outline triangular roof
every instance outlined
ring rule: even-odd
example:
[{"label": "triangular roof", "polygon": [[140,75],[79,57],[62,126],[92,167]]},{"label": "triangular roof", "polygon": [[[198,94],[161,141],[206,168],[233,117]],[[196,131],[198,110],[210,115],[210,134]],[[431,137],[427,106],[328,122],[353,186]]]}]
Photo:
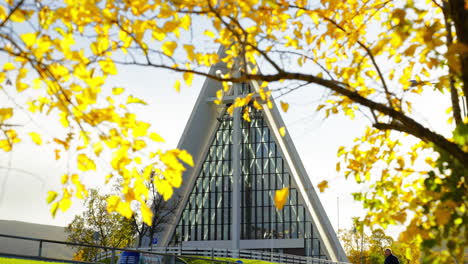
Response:
[{"label": "triangular roof", "polygon": [[[308,213],[315,224],[320,238],[323,242],[326,251],[332,261],[346,261],[347,258],[341,245],[309,178],[291,138],[287,132],[284,136],[280,135],[279,128],[285,126],[280,114],[275,103],[270,110],[265,103],[262,105],[264,117],[272,134],[278,146],[294,180],[299,193],[303,199]],[[212,142],[219,124],[217,119],[226,109],[212,103],[212,98],[216,98],[216,92],[223,88],[220,82],[207,78],[204,83],[201,91],[178,145],[178,148],[187,150],[193,156],[195,164],[194,168],[189,168],[184,173],[183,184],[177,192],[181,195],[182,200],[180,205],[185,205],[193,188],[211,143]],[[160,246],[168,246],[178,222],[174,220],[173,224],[169,225],[160,242]],[[211,67],[209,75],[215,75],[218,71],[227,72],[225,65],[220,63]],[[180,206],[175,213],[175,219],[179,220],[184,209],[184,206]],[[257,82],[251,80],[250,85],[258,92],[259,86]]]}]

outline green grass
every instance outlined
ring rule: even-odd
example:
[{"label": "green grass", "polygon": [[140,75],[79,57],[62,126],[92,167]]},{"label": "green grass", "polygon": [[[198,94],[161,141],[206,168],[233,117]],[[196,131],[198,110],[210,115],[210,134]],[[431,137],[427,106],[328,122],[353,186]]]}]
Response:
[{"label": "green grass", "polygon": [[0,257],[0,264],[30,264],[52,264],[50,263],[59,264],[64,264],[66,263],[58,262],[54,262],[42,261],[26,259],[22,259],[8,258]]},{"label": "green grass", "polygon": [[[228,264],[224,262],[216,262],[216,260],[223,261],[235,262],[239,260],[240,260],[245,264],[278,264],[261,260],[243,259],[237,258],[233,258],[215,257],[214,259],[214,263],[224,264]],[[204,264],[211,263],[211,258],[209,257],[193,256],[195,257],[202,258],[206,258],[206,260],[193,259],[181,257],[180,258],[187,262],[189,264]]]}]

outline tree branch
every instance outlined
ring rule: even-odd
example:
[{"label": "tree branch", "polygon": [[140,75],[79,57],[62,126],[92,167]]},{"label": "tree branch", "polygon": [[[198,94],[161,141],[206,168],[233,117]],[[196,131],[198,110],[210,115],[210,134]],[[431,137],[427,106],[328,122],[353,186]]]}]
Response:
[{"label": "tree branch", "polygon": [[0,24],[0,28],[4,26],[9,20],[11,16],[15,13],[24,2],[24,0],[20,0],[22,1],[19,1],[8,15]]},{"label": "tree branch", "polygon": [[391,107],[360,95],[358,91],[354,91],[347,89],[347,84],[335,81],[328,80],[312,75],[300,73],[284,72],[270,75],[256,74],[245,74],[239,77],[235,77],[225,78],[199,71],[172,67],[161,64],[144,64],[136,62],[131,63],[125,62],[115,62],[122,64],[127,64],[145,66],[166,69],[177,72],[187,72],[207,77],[217,81],[224,82],[242,83],[250,80],[259,81],[274,82],[284,80],[297,80],[317,84],[327,88],[339,94],[347,97],[353,101],[368,108],[372,111],[377,111],[384,114],[401,123],[405,128],[405,132],[414,136],[424,141],[428,141],[433,143],[440,148],[446,151],[452,155],[462,163],[468,165],[468,153],[463,151],[458,145],[450,141],[441,135],[425,127],[413,119],[401,112],[396,110]]},{"label": "tree branch", "polygon": [[[455,86],[455,74],[453,71],[451,67],[449,67],[449,75],[450,91],[452,107],[453,115],[455,122],[456,126],[462,123],[462,121],[460,105],[458,92]],[[447,3],[445,2],[443,3],[444,7],[444,8],[441,9],[443,10],[445,26],[447,31],[447,49],[453,43],[452,30],[452,26],[450,22],[450,15],[448,9]]]}]

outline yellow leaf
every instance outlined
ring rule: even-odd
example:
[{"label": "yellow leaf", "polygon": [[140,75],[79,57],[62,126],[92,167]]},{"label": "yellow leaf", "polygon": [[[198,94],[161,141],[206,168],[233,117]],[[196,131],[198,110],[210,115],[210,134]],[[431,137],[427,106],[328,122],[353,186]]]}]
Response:
[{"label": "yellow leaf", "polygon": [[211,38],[215,38],[215,34],[211,31],[207,30],[205,30],[204,34],[209,37]]},{"label": "yellow leaf", "polygon": [[0,148],[7,152],[11,151],[12,150],[12,146],[8,140],[4,139],[5,140],[0,140]]},{"label": "yellow leaf", "polygon": [[190,72],[184,72],[183,74],[183,78],[186,84],[189,86],[192,84],[194,74]]},{"label": "yellow leaf", "polygon": [[150,133],[149,138],[150,136],[150,139],[156,142],[165,142],[165,141],[159,134],[152,132],[154,133]]},{"label": "yellow leaf", "polygon": [[393,215],[392,216],[393,219],[401,223],[402,224],[404,224],[405,220],[406,220],[407,216],[406,212],[402,211],[399,212]]},{"label": "yellow leaf", "polygon": [[115,95],[119,95],[123,93],[125,89],[120,87],[115,87],[112,89],[112,93]]},{"label": "yellow leaf", "polygon": [[250,114],[249,110],[250,109],[246,107],[245,109],[244,107],[243,114],[243,119],[247,121],[247,122],[251,122]]},{"label": "yellow leaf", "polygon": [[179,80],[176,80],[175,84],[174,85],[174,89],[178,92],[180,92],[180,86],[181,84]]},{"label": "yellow leaf", "polygon": [[321,182],[316,186],[319,188],[320,192],[324,192],[325,189],[329,187],[328,185],[328,181],[325,180]]},{"label": "yellow leaf", "polygon": [[25,33],[27,34],[22,34],[20,37],[25,44],[28,48],[33,46],[36,42],[36,33]]},{"label": "yellow leaf", "polygon": [[157,177],[155,177],[154,180],[155,185],[157,189],[158,193],[162,195],[164,200],[166,201],[172,196],[173,192],[172,186],[166,181],[165,180],[161,180]]},{"label": "yellow leaf", "polygon": [[253,103],[254,108],[258,110],[261,110],[262,108],[262,107],[258,101],[256,100],[254,100]]},{"label": "yellow leaf", "polygon": [[187,16],[182,17],[180,26],[186,30],[189,30],[191,23],[191,19],[190,15],[185,15]]},{"label": "yellow leaf", "polygon": [[7,18],[7,13],[4,7],[2,6],[0,6],[0,20],[5,20],[6,16]]},{"label": "yellow leaf", "polygon": [[[161,32],[154,30],[152,33],[152,37],[157,40],[160,41],[162,41],[166,36],[167,35],[163,32]],[[131,41],[131,38],[130,39]]]},{"label": "yellow leaf", "polygon": [[41,79],[38,78],[33,80],[33,84],[32,87],[36,90],[38,90],[42,88],[41,85],[42,87],[42,83]]},{"label": "yellow leaf", "polygon": [[55,217],[57,210],[59,205],[58,202],[54,202],[51,207],[50,211],[53,217]]},{"label": "yellow leaf", "polygon": [[270,110],[271,109],[273,108],[273,104],[271,100],[268,100],[267,102],[267,106]]},{"label": "yellow leaf", "polygon": [[283,137],[286,135],[286,130],[284,126],[282,127],[280,127],[279,130],[280,135]]},{"label": "yellow leaf", "polygon": [[142,149],[146,147],[146,142],[142,140],[135,140],[132,148],[133,151],[137,151]]},{"label": "yellow leaf", "polygon": [[339,157],[345,153],[346,153],[345,147],[344,146],[340,146],[337,152],[337,156]]},{"label": "yellow leaf", "polygon": [[63,127],[68,128],[70,124],[68,120],[68,113],[66,112],[61,112],[60,115],[60,119],[59,119]]},{"label": "yellow leaf", "polygon": [[54,151],[55,153],[55,160],[59,160],[60,158],[60,150],[59,149],[55,149]]},{"label": "yellow leaf", "polygon": [[96,55],[100,56],[105,52],[108,50],[110,43],[109,44],[109,39],[105,38],[97,38],[96,41],[90,44],[91,51]]},{"label": "yellow leaf", "polygon": [[285,188],[278,190],[275,193],[274,202],[275,206],[278,210],[282,210],[287,200],[289,192],[289,187],[285,187]]},{"label": "yellow leaf", "polygon": [[115,211],[116,211],[117,207],[120,202],[120,197],[114,195],[107,197],[107,210],[110,214],[111,213]]},{"label": "yellow leaf", "polygon": [[130,206],[130,203],[128,202],[124,202],[120,201],[118,205],[116,211],[128,219],[133,215],[133,212]]},{"label": "yellow leaf", "polygon": [[48,191],[47,199],[46,200],[48,204],[49,204],[56,199],[56,198],[58,194],[56,192],[52,191]]},{"label": "yellow leaf", "polygon": [[289,104],[285,102],[281,101],[280,102],[282,110],[286,113],[287,112],[289,108]]},{"label": "yellow leaf", "polygon": [[413,253],[411,252],[411,248],[407,247],[409,248],[406,248],[405,253],[405,257],[410,260],[413,258]]},{"label": "yellow leaf", "polygon": [[21,92],[27,89],[28,87],[29,89],[29,85],[23,82],[21,82],[17,81],[16,84],[16,88],[18,92]]},{"label": "yellow leaf", "polygon": [[142,175],[145,180],[149,180],[154,174],[154,166],[152,165],[148,165],[150,166],[146,166],[143,171]]},{"label": "yellow leaf", "polygon": [[71,204],[71,200],[68,198],[63,198],[59,203],[59,205],[58,205],[60,209],[64,212],[70,208]]},{"label": "yellow leaf", "polygon": [[5,82],[6,77],[6,73],[4,72],[0,72],[0,82],[1,84],[4,80]]},{"label": "yellow leaf", "polygon": [[110,180],[111,179],[113,178],[113,174],[108,174],[107,176],[106,174],[105,180],[105,184],[107,184]]},{"label": "yellow leaf", "polygon": [[319,23],[318,18],[319,20],[319,16],[318,13],[314,12],[312,13],[310,13],[310,17],[314,23],[315,24],[317,25]]},{"label": "yellow leaf", "polygon": [[144,101],[138,98],[134,97],[131,94],[127,99],[127,104],[135,104],[133,103],[146,105],[148,104]]},{"label": "yellow leaf", "polygon": [[181,150],[178,154],[177,157],[184,162],[189,165],[193,167],[194,165],[193,159],[191,155],[186,151],[185,150]]},{"label": "yellow leaf", "polygon": [[152,224],[153,213],[151,209],[146,206],[146,204],[142,203],[141,206],[141,211],[144,224],[145,223],[149,226],[153,225]]},{"label": "yellow leaf", "polygon": [[193,61],[195,58],[194,50],[194,46],[192,45],[185,45],[183,46],[187,54],[187,58],[191,61]]},{"label": "yellow leaf", "polygon": [[135,157],[134,160],[134,162],[141,165],[142,164],[142,160],[141,157]]},{"label": "yellow leaf", "polygon": [[162,52],[168,56],[172,56],[174,52],[174,51],[177,47],[177,43],[172,41],[167,41],[169,42],[165,42],[162,46]]},{"label": "yellow leaf", "polygon": [[34,132],[30,132],[29,134],[32,140],[35,144],[40,145],[42,144],[42,140],[40,135],[38,133]]},{"label": "yellow leaf", "polygon": [[66,184],[68,182],[69,178],[68,174],[63,174],[65,175],[62,175],[61,181],[62,185]]},{"label": "yellow leaf", "polygon": [[[124,198],[123,200],[129,203],[134,200],[136,199],[135,193],[132,188],[124,187],[122,191],[123,195],[124,193]],[[133,172],[132,174],[134,174]]]},{"label": "yellow leaf", "polygon": [[15,68],[15,66],[10,62],[8,62],[4,64],[3,69],[4,71],[8,71],[16,69]]},{"label": "yellow leaf", "polygon": [[145,122],[137,122],[136,127],[133,128],[133,136],[136,137],[143,137],[147,135],[150,124]]},{"label": "yellow leaf", "polygon": [[102,142],[97,142],[93,144],[93,150],[97,157],[98,156],[99,156],[103,149],[103,145]]},{"label": "yellow leaf", "polygon": [[12,117],[13,113],[13,108],[0,108],[0,123],[2,123],[6,120]]},{"label": "yellow leaf", "polygon": [[32,12],[32,11],[20,9],[18,9],[14,12],[12,12],[10,19],[11,21],[16,22],[23,22],[31,16]]},{"label": "yellow leaf", "polygon": [[403,52],[405,56],[412,57],[414,54],[416,50],[419,46],[419,44],[414,44],[410,46]]},{"label": "yellow leaf", "polygon": [[105,74],[109,74],[113,75],[117,74],[117,69],[114,63],[114,62],[109,59],[107,60],[103,60],[98,62],[101,67],[102,72]]},{"label": "yellow leaf", "polygon": [[92,170],[96,170],[96,166],[93,160],[89,159],[85,154],[79,154],[77,158],[77,161],[78,169],[84,171]]},{"label": "yellow leaf", "polygon": [[9,138],[10,142],[13,143],[17,143],[21,141],[19,137],[18,139],[18,135],[16,131],[11,129],[6,131],[5,130],[7,138]]},{"label": "yellow leaf", "polygon": [[448,209],[443,209],[437,208],[434,214],[435,215],[436,221],[439,226],[443,226],[447,224],[449,221],[451,217],[451,211],[447,210]]}]

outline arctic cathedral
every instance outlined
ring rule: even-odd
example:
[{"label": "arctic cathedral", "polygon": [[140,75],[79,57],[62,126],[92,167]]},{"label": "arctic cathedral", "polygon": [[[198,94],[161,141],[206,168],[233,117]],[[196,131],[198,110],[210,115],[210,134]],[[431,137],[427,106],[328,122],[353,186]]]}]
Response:
[{"label": "arctic cathedral", "polygon": [[[231,116],[226,110],[236,97],[240,97],[259,89],[258,84],[254,82],[233,85],[230,92],[224,95],[221,104],[215,104],[216,92],[222,88],[220,83],[207,78],[177,147],[191,152],[196,165],[184,172],[184,185],[178,191],[182,200],[171,225],[167,227],[161,237],[159,246],[173,246],[207,248],[247,249],[261,251],[270,251],[319,258],[334,261],[346,261],[347,259],[289,135],[280,136],[279,129],[285,125],[275,105],[270,110],[265,103],[260,111],[250,106],[249,111],[250,122],[244,121],[242,109],[237,108]],[[282,211],[275,208],[274,201],[275,191],[286,187],[290,188],[288,199]],[[215,65],[210,70],[211,74],[227,71],[222,65]]]}]

